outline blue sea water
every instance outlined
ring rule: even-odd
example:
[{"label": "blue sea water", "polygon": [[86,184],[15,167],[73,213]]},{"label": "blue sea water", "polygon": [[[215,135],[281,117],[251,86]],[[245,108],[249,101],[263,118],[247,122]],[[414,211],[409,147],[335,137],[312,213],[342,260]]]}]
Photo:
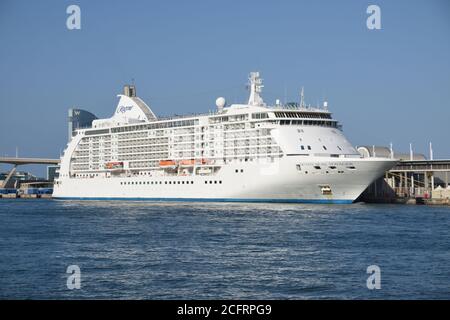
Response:
[{"label": "blue sea water", "polygon": [[[18,200],[1,199],[0,204],[0,299],[279,299],[450,299],[450,207],[358,204],[340,205],[206,203],[172,203],[150,202]],[[369,290],[366,285],[367,269],[371,265],[378,265],[381,271],[381,289]],[[81,289],[68,290],[66,268],[71,265],[79,265],[81,272]]]}]

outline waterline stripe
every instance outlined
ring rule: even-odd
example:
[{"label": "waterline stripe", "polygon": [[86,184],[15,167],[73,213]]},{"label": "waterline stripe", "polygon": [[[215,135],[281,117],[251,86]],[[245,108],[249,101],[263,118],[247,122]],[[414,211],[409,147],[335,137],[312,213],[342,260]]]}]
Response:
[{"label": "waterline stripe", "polygon": [[115,197],[53,197],[53,199],[60,200],[95,200],[99,201],[104,200],[135,201],[148,201],[171,202],[239,202],[246,202],[253,203],[251,202],[262,203],[305,203],[328,204],[348,204],[353,203],[353,200],[347,199],[269,199],[247,198],[137,198]]}]

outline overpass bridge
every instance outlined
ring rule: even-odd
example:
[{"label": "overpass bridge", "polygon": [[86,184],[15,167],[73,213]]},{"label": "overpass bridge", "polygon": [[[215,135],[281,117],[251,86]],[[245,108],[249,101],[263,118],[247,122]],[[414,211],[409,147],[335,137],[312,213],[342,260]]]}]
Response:
[{"label": "overpass bridge", "polygon": [[60,160],[59,159],[41,158],[28,158],[8,157],[0,157],[0,163],[11,164],[13,165],[13,167],[9,172],[7,176],[0,186],[1,188],[5,188],[7,185],[9,181],[14,174],[18,165],[39,164],[45,164],[49,165],[53,164],[54,165],[59,164]]}]

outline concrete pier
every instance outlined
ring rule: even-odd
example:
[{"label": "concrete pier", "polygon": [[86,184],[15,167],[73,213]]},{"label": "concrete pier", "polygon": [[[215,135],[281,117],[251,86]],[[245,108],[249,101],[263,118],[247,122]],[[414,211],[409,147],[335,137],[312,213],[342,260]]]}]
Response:
[{"label": "concrete pier", "polygon": [[450,170],[450,160],[408,160],[406,161],[401,161],[393,168],[386,173],[383,178],[379,179],[366,189],[359,199],[361,201],[383,203],[414,203],[437,204],[448,205],[450,200],[450,190],[448,182],[448,178]]}]

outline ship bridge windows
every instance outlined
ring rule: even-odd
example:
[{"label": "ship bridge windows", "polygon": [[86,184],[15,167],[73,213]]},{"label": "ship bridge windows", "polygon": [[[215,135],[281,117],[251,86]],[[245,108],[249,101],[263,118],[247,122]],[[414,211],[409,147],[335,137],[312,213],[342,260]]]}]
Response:
[{"label": "ship bridge windows", "polygon": [[331,114],[327,113],[319,112],[301,112],[287,111],[285,112],[278,111],[274,112],[276,118],[303,118],[312,119],[310,118],[319,119],[331,119]]},{"label": "ship bridge windows", "polygon": [[338,128],[339,126],[337,122],[338,121],[328,120],[278,120],[278,124],[283,125],[295,125],[314,126],[318,126],[327,127]]}]

